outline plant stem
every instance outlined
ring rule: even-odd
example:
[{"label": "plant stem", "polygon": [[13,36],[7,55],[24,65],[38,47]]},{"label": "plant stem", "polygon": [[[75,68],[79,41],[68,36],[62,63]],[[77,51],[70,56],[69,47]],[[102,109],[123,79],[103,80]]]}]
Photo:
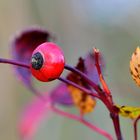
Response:
[{"label": "plant stem", "polygon": [[66,117],[73,120],[78,121],[83,124],[89,128],[93,131],[96,132],[105,137],[109,140],[113,140],[112,136],[108,133],[100,128],[98,128],[98,127],[94,125],[82,118],[73,114],[68,113],[61,110],[53,106],[51,107],[52,111],[53,111],[58,114],[64,117]]},{"label": "plant stem", "polygon": [[138,140],[137,127],[138,122],[140,118],[140,116],[138,116],[134,121],[133,125],[134,127],[134,140]]},{"label": "plant stem", "polygon": [[64,68],[73,72],[79,75],[80,76],[87,82],[92,86],[97,93],[101,92],[98,86],[98,85],[95,84],[86,74],[75,68],[68,65],[65,65]]},{"label": "plant stem", "polygon": [[24,68],[28,68],[29,70],[30,66],[28,64],[22,63],[15,60],[6,59],[0,58],[0,63],[12,64],[13,65],[19,66]]},{"label": "plant stem", "polygon": [[111,94],[109,89],[104,79],[101,69],[99,62],[100,57],[99,59],[100,55],[99,50],[95,48],[94,48],[95,62],[95,66],[96,66],[99,77],[101,83],[105,92],[110,95]]},{"label": "plant stem", "polygon": [[84,92],[85,92],[90,95],[99,99],[101,98],[97,95],[97,94],[92,92],[92,91],[81,86],[69,80],[65,79],[61,77],[60,77],[57,79],[65,83],[73,86],[83,91]]},{"label": "plant stem", "polygon": [[120,127],[119,115],[117,114],[111,113],[111,117],[113,122],[115,131],[117,138],[117,140],[123,140]]}]

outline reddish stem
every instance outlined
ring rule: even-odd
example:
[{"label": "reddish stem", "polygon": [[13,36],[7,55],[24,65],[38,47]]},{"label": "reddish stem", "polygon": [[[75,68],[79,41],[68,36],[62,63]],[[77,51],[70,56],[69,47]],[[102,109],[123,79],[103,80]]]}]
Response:
[{"label": "reddish stem", "polygon": [[134,121],[133,125],[134,127],[134,140],[138,140],[137,127],[138,122],[140,118],[140,116],[138,116]]},{"label": "reddish stem", "polygon": [[101,96],[103,100],[102,100],[109,110],[111,115],[112,120],[114,125],[115,132],[117,137],[117,140],[123,140],[120,127],[120,124],[118,112],[114,109],[114,104],[112,98],[111,93],[104,79],[101,69],[99,62],[99,60],[100,54],[98,49],[94,48],[95,61],[95,65],[97,69],[101,84],[102,84],[105,94],[106,95],[100,94],[100,96]]},{"label": "reddish stem", "polygon": [[110,95],[110,91],[106,83],[102,74],[99,62],[99,59],[100,55],[99,57],[100,53],[99,55],[99,50],[95,48],[94,49],[95,61],[95,65],[97,69],[100,80],[101,83],[105,92]]},{"label": "reddish stem", "polygon": [[123,140],[121,132],[120,127],[119,115],[115,113],[112,113],[111,116],[114,126],[116,135],[117,136],[117,140]]},{"label": "reddish stem", "polygon": [[83,124],[89,128],[93,131],[96,132],[105,137],[109,140],[113,140],[112,136],[108,133],[100,128],[99,128],[96,126],[87,121],[81,117],[77,116],[76,115],[65,112],[53,106],[50,108],[56,113],[64,117],[66,117],[73,120],[78,121]]}]

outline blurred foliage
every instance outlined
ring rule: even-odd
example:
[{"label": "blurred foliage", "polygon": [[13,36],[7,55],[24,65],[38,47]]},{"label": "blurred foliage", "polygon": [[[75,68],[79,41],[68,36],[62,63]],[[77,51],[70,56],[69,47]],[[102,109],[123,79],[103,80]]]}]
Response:
[{"label": "blurred foliage", "polygon": [[[129,62],[132,53],[139,44],[140,46],[140,21],[139,17],[140,13],[140,1],[138,0],[133,1],[129,0],[92,0],[94,1],[86,0],[58,0],[60,1],[52,0],[13,0],[9,1],[5,0],[0,0],[0,20],[1,18],[0,27],[0,53],[1,57],[10,58],[9,49],[9,39],[15,32],[28,26],[35,25],[43,26],[44,27],[56,35],[57,41],[64,51],[67,63],[72,65],[76,64],[79,56],[83,56],[87,52],[91,50],[93,46],[98,47],[105,57],[106,64],[105,77],[111,90],[116,103],[122,105],[127,105],[140,106],[140,88],[136,86],[131,77],[129,71]],[[21,85],[16,79],[10,66],[1,65],[0,86],[1,95],[0,102],[0,139],[7,140],[19,140],[17,126],[18,115],[21,111],[23,107],[29,100],[30,92]],[[46,139],[57,140],[69,140],[73,139],[88,140],[95,139],[104,140],[104,138],[93,132],[92,132],[80,124],[64,118],[62,118],[54,114],[54,117],[50,119],[50,121],[42,124],[36,136],[35,140],[42,140]],[[107,111],[99,101],[95,112],[86,117],[96,124],[114,135],[112,124]],[[126,140],[133,140],[133,135],[132,127],[130,121],[122,118],[121,121],[123,134]],[[71,112],[75,112],[75,109],[70,109]],[[49,83],[48,89],[50,89],[50,85]],[[72,54],[76,52],[76,55]]]}]

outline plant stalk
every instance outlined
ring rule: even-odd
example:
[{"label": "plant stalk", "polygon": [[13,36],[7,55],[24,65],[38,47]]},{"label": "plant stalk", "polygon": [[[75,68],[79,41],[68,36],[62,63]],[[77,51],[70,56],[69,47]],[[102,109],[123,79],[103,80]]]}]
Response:
[{"label": "plant stalk", "polygon": [[115,113],[111,113],[111,117],[113,122],[114,127],[117,139],[118,140],[123,140],[123,138],[121,132],[120,126],[119,115],[117,113],[113,114]]}]

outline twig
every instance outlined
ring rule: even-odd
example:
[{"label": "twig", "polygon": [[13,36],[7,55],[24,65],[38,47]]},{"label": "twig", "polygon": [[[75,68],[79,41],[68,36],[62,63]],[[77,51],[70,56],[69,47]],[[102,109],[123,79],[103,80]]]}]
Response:
[{"label": "twig", "polygon": [[99,99],[100,99],[100,95],[99,97],[96,93],[94,93],[90,90],[83,87],[67,79],[65,79],[61,77],[60,77],[57,79],[65,83],[73,86],[83,91],[84,92],[85,92],[90,95]]},{"label": "twig", "polygon": [[108,133],[100,128],[99,128],[96,126],[87,121],[81,117],[77,116],[76,115],[65,112],[53,106],[52,105],[51,110],[60,115],[64,117],[66,117],[73,120],[78,121],[83,124],[89,128],[93,131],[96,132],[105,137],[109,140],[113,140],[112,136]]},{"label": "twig", "polygon": [[140,120],[140,116],[139,116],[134,120],[133,124],[134,130],[134,140],[138,140],[137,127],[138,121]]},{"label": "twig", "polygon": [[99,50],[95,48],[94,47],[95,61],[95,65],[97,69],[100,80],[101,83],[105,92],[110,95],[110,91],[106,83],[102,74],[99,62]]}]

